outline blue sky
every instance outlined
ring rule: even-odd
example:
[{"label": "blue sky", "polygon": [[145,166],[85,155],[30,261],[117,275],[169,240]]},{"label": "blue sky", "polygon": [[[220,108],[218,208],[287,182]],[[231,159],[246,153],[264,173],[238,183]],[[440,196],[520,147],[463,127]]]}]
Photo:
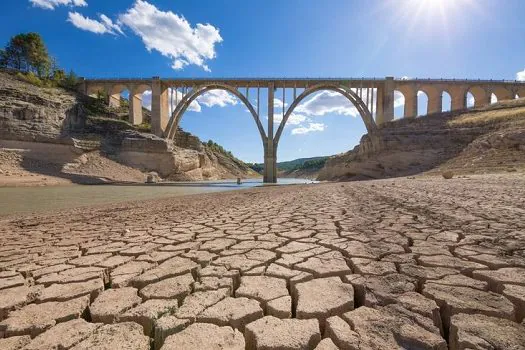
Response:
[{"label": "blue sky", "polygon": [[[20,32],[37,31],[43,36],[51,54],[57,58],[60,65],[86,77],[380,77],[390,76],[401,77],[525,79],[525,0],[371,0],[367,1],[335,0],[258,0],[202,0],[198,1],[164,0],[5,0],[2,4],[1,42],[6,44],[10,37]],[[325,93],[306,101],[298,112],[293,124],[286,127],[278,149],[279,160],[340,153],[353,148],[365,132],[364,124],[345,100]],[[219,93],[203,99],[199,102],[200,111],[187,111],[182,121],[182,127],[204,140],[213,139],[245,161],[262,161],[262,145],[254,122],[242,104],[224,94]],[[397,115],[403,112],[401,107],[396,110]]]}]

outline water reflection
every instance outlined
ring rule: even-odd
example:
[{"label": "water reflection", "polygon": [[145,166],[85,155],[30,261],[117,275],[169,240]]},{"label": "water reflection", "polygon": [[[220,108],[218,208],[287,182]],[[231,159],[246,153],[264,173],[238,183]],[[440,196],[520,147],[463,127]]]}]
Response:
[{"label": "water reflection", "polygon": [[[245,179],[239,186],[235,180],[204,181],[196,182],[179,182],[152,184],[133,184],[81,185],[38,187],[20,187],[0,188],[0,215],[4,215],[20,213],[37,212],[101,204],[115,203],[132,200],[152,199],[195,194],[228,191],[259,186],[263,186],[262,179]],[[283,178],[278,180],[278,184],[290,184],[311,183],[315,181],[303,179],[293,179]]]}]

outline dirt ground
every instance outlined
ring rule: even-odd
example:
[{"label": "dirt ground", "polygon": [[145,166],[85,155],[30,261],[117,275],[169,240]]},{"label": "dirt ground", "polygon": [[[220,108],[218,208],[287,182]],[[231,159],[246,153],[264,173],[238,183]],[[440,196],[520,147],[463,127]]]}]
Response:
[{"label": "dirt ground", "polygon": [[0,218],[0,339],[0,349],[70,348],[75,349],[220,349],[383,349],[406,348],[431,349],[525,349],[525,178],[518,174],[467,176],[448,180],[438,177],[272,187],[104,206],[29,216]]}]

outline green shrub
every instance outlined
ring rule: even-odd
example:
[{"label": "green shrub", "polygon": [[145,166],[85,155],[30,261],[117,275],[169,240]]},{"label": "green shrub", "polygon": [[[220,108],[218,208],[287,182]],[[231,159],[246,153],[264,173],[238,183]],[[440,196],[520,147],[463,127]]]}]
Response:
[{"label": "green shrub", "polygon": [[16,74],[17,78],[18,78],[28,83],[36,86],[41,87],[45,86],[44,82],[33,73],[31,72],[25,74],[21,72],[19,72]]}]

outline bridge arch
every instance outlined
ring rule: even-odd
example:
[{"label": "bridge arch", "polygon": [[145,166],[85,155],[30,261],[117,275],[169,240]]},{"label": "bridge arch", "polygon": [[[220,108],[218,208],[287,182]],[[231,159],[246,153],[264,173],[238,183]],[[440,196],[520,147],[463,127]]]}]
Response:
[{"label": "bridge arch", "polygon": [[131,96],[131,91],[130,87],[124,84],[116,84],[111,86],[110,86],[108,90],[109,102],[109,106],[112,107],[116,107],[116,108],[120,107],[121,96],[122,92],[126,91],[127,90]]},{"label": "bridge arch", "polygon": [[224,90],[236,96],[247,108],[254,119],[260,134],[264,146],[265,145],[267,138],[264,130],[257,113],[247,98],[238,91],[235,87],[226,84],[214,83],[199,86],[194,88],[192,91],[185,95],[175,108],[168,123],[166,130],[166,137],[169,139],[174,139],[178,126],[183,115],[193,101],[207,92],[213,90]]},{"label": "bridge arch", "polygon": [[105,87],[102,85],[97,85],[91,84],[87,86],[86,92],[85,92],[87,96],[94,97],[96,97],[97,94],[106,92],[105,91]]},{"label": "bridge arch", "polygon": [[319,91],[331,91],[338,92],[349,100],[357,109],[364,123],[368,133],[371,134],[376,133],[377,127],[372,115],[363,100],[353,91],[349,88],[341,85],[329,84],[319,84],[305,89],[299,96],[297,96],[286,112],[277,130],[274,140],[275,147],[276,149],[287,121],[297,106],[307,97]]},{"label": "bridge arch", "polygon": [[498,86],[491,89],[491,93],[495,95],[498,102],[499,101],[507,100],[511,100],[514,98],[513,95],[512,91],[503,87],[499,86]]},{"label": "bridge arch", "polygon": [[441,112],[450,112],[452,109],[452,96],[448,90],[445,89],[441,91]]},{"label": "bridge arch", "polygon": [[407,110],[406,107],[406,100],[404,89],[397,88],[393,91],[394,97],[394,101],[393,105],[394,113],[394,119],[397,119],[404,118],[406,114],[405,111]]},{"label": "bridge arch", "polygon": [[[465,94],[465,101],[467,101],[467,97],[468,93],[470,93],[474,99],[474,103],[473,107],[479,107],[484,106],[490,104],[490,93],[484,88],[480,86],[471,86],[467,91]],[[468,106],[468,102],[464,104]]]},{"label": "bridge arch", "polygon": [[417,116],[423,116],[429,114],[431,105],[430,102],[430,94],[428,93],[428,89],[421,89],[417,91]]}]

